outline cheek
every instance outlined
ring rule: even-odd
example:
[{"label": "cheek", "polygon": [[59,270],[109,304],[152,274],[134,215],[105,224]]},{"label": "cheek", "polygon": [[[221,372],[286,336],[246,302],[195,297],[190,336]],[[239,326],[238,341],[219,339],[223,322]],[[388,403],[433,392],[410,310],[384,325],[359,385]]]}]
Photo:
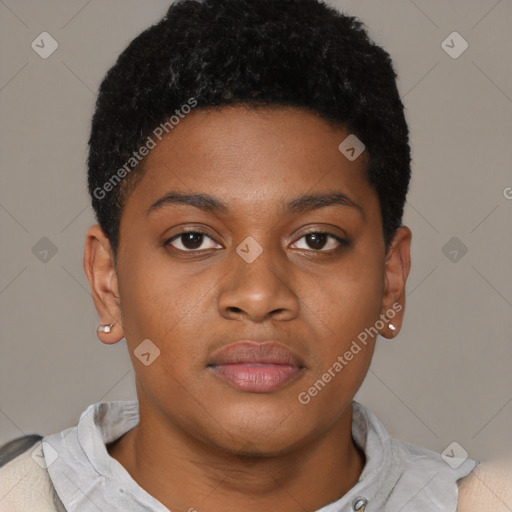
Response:
[{"label": "cheek", "polygon": [[383,294],[383,275],[377,264],[360,259],[356,255],[332,271],[330,275],[320,281],[316,281],[316,286],[309,286],[302,292],[302,300],[310,314],[317,325],[319,334],[332,341],[328,345],[342,351],[343,345],[348,343],[367,327],[374,324],[379,317]]},{"label": "cheek", "polygon": [[383,279],[382,272],[377,262],[362,258],[355,253],[338,271],[316,288],[316,292],[310,289],[305,296],[309,319],[306,323],[313,325],[317,340],[315,347],[316,356],[311,373],[302,390],[309,395],[306,399],[319,404],[331,400],[337,401],[351,398],[361,384],[368,370],[373,353],[376,338],[374,329],[380,313],[383,289]]},{"label": "cheek", "polygon": [[173,268],[160,258],[142,253],[138,255],[132,254],[125,260],[124,265],[119,271],[121,302],[121,306],[123,313],[123,326],[125,323],[129,331],[145,331],[161,336],[163,332],[173,327],[180,319],[184,319],[193,314],[197,303],[195,297],[198,292],[187,280],[187,276],[178,268]]},{"label": "cheek", "polygon": [[301,415],[323,417],[325,421],[335,421],[343,411],[343,404],[348,405],[361,385],[368,371],[374,351],[376,338],[375,333],[371,328],[378,320],[380,311],[381,287],[371,279],[363,282],[345,282],[343,286],[339,281],[337,287],[338,293],[327,302],[329,308],[313,315],[311,322],[315,322],[318,342],[315,350],[316,356],[307,379],[304,380],[296,399],[303,408]]},{"label": "cheek", "polygon": [[[183,380],[187,375],[196,373],[203,363],[204,357],[201,342],[203,322],[212,322],[212,283],[205,279],[195,279],[176,266],[172,267],[165,262],[147,259],[144,263],[136,263],[132,258],[130,269],[126,265],[124,273],[120,272],[121,308],[126,341],[132,358],[142,340],[150,339],[160,351],[158,363],[155,367],[151,367],[151,375],[158,386],[173,376],[179,376]],[[133,358],[134,366],[139,367],[140,363]],[[140,378],[145,379],[142,366]]]}]

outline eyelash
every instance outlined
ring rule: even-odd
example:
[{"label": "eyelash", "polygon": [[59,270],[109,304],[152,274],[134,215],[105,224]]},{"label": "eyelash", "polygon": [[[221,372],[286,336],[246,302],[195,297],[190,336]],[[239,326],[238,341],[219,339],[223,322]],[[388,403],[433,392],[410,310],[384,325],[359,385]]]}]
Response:
[{"label": "eyelash", "polygon": [[[339,243],[339,247],[334,249],[326,250],[304,249],[300,250],[315,252],[316,253],[327,253],[334,252],[344,247],[346,247],[351,244],[348,240],[344,239],[333,234],[328,232],[320,231],[312,231],[303,234],[297,241],[307,236],[312,234],[323,235],[327,235],[329,238],[334,239]],[[174,235],[169,239],[164,242],[164,246],[170,245],[175,239],[179,239],[182,235],[190,233],[207,236],[211,240],[215,242],[213,238],[204,231],[193,229],[195,230],[186,230],[181,232]],[[212,250],[210,249],[191,249],[185,250],[172,247],[178,251],[186,253],[198,253],[203,251]]]}]

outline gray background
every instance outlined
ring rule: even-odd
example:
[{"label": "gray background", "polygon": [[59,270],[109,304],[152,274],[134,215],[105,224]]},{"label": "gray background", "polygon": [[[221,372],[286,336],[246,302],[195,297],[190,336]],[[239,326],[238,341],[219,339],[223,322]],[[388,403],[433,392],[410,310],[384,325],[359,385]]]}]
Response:
[{"label": "gray background", "polygon": [[[356,398],[375,412],[394,436],[440,452],[455,440],[474,458],[485,460],[511,451],[512,399],[512,272],[511,268],[512,220],[512,177],[510,155],[512,136],[512,0],[409,1],[353,0],[331,2],[346,13],[360,17],[367,25],[371,36],[389,51],[395,63],[410,130],[413,155],[413,176],[404,222],[413,230],[412,269],[409,277],[405,325],[395,341],[380,340],[370,372]],[[2,181],[0,201],[1,249],[0,299],[1,317],[0,398],[0,443],[26,433],[52,434],[75,424],[84,409],[92,402],[135,398],[134,377],[124,340],[113,346],[101,345],[94,334],[98,319],[82,267],[85,232],[95,222],[86,189],[86,144],[96,91],[105,73],[128,42],[165,13],[169,1],[101,0],[0,0],[1,67],[0,72],[0,142]],[[45,30],[60,46],[48,59],[42,59],[30,45]],[[455,30],[470,44],[456,60],[450,57],[440,44]],[[50,239],[57,252],[40,253],[49,243],[43,237]]]}]

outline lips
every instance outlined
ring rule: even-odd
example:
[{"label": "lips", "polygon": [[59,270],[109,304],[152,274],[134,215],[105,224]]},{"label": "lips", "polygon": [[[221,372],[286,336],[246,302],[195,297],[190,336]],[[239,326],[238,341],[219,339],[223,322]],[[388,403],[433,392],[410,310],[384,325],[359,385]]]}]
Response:
[{"label": "lips", "polygon": [[300,374],[304,366],[303,362],[292,352],[281,344],[272,341],[260,342],[248,340],[243,340],[227,346],[214,354],[208,366],[219,377],[233,387],[245,392],[266,393],[278,390]]}]

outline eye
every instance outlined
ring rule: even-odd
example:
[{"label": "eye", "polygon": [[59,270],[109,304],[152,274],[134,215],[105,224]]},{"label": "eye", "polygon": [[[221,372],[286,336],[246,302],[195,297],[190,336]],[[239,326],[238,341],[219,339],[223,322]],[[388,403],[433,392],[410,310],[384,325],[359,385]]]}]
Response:
[{"label": "eye", "polygon": [[344,247],[349,245],[348,241],[335,235],[328,233],[317,231],[304,234],[295,244],[297,244],[301,239],[306,239],[306,243],[310,245],[310,247],[297,247],[298,249],[307,250],[312,250],[318,252],[327,252],[333,250],[335,250],[340,247]]},{"label": "eye", "polygon": [[[206,250],[216,248],[212,246],[200,248],[206,238],[215,244],[219,245],[208,235],[201,231],[190,231],[184,231],[175,235],[165,242],[165,246],[170,245],[179,250],[187,252],[195,252],[199,250]],[[176,241],[178,246],[172,244]]]},{"label": "eye", "polygon": [[[198,252],[201,250],[208,250],[222,247],[214,241],[209,235],[202,231],[194,230],[189,231],[184,231],[175,235],[166,241],[164,245],[169,245],[178,250],[185,252]],[[315,231],[303,235],[294,245],[298,244],[300,240],[305,239],[308,246],[294,247],[302,250],[310,250],[316,252],[326,252],[333,251],[340,247],[349,246],[348,241],[333,234],[319,231]],[[210,247],[201,247],[206,239],[210,241]]]}]

